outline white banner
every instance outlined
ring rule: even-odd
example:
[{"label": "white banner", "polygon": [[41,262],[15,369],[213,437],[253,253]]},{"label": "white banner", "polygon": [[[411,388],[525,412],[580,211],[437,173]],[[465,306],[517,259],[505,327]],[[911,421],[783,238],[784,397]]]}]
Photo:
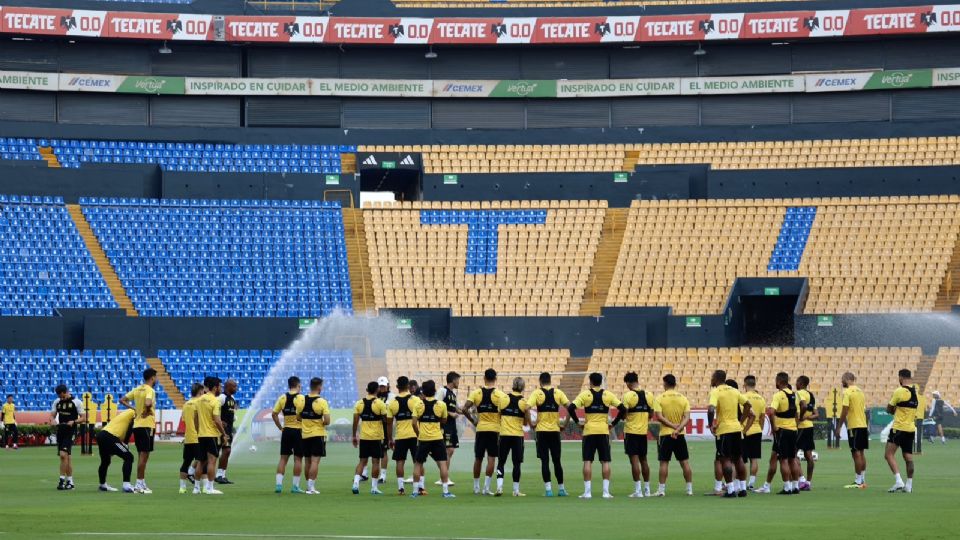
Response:
[{"label": "white banner", "polygon": [[662,78],[660,79],[621,79],[599,80],[566,80],[558,81],[557,92],[557,97],[605,97],[628,96],[667,95],[677,95],[680,91],[680,78]]},{"label": "white banner", "polygon": [[395,97],[431,97],[433,88],[433,81],[427,80],[388,80],[366,79],[311,79],[311,95],[320,96],[372,96]]},{"label": "white banner", "polygon": [[0,88],[10,89],[56,91],[59,87],[58,74],[53,74],[29,72],[5,71],[0,73]]},{"label": "white banner", "polygon": [[66,91],[91,92],[97,92],[116,93],[121,83],[125,81],[127,77],[120,75],[86,74],[59,74],[59,91]]},{"label": "white banner", "polygon": [[499,81],[493,80],[435,80],[432,87],[434,97],[445,97],[480,98],[489,96],[493,91]]},{"label": "white banner", "polygon": [[311,95],[311,85],[309,79],[276,79],[254,78],[204,78],[186,77],[185,82],[185,92],[189,95]]},{"label": "white banner", "polygon": [[875,72],[850,72],[852,73],[821,74],[807,74],[805,77],[805,92],[827,92],[850,91],[862,90]]},{"label": "white banner", "polygon": [[791,93],[804,92],[804,77],[799,75],[774,75],[770,76],[718,77],[702,78],[681,78],[680,94],[685,95],[738,94],[773,93]]},{"label": "white banner", "polygon": [[960,68],[937,68],[933,70],[933,87],[960,86]]}]

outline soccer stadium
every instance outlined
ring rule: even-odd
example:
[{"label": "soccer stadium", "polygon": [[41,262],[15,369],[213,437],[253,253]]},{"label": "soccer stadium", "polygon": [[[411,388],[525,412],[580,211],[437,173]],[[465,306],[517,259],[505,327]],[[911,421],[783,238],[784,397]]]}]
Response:
[{"label": "soccer stadium", "polygon": [[956,538],[960,522],[957,512],[960,380],[960,6],[898,0],[0,0],[0,418],[0,538],[266,538],[503,540],[774,535],[783,538]]}]

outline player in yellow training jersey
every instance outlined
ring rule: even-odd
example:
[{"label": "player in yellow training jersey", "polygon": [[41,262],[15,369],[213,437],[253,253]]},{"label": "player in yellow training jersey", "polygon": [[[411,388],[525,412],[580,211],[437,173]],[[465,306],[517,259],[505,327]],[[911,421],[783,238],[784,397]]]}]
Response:
[{"label": "player in yellow training jersey", "polygon": [[629,372],[622,378],[628,389],[622,397],[623,404],[627,411],[624,433],[624,450],[630,462],[635,489],[628,497],[637,498],[651,495],[649,483],[650,473],[647,457],[648,453],[648,427],[653,408],[654,396],[646,391],[640,388],[638,375],[634,372]]},{"label": "player in yellow training jersey", "polygon": [[112,456],[119,456],[123,461],[122,470],[123,480],[122,489],[124,493],[136,493],[130,482],[133,463],[133,456],[129,449],[127,444],[135,419],[135,410],[127,410],[112,419],[96,436],[97,445],[100,459],[100,464],[98,469],[99,491],[104,492],[114,492],[119,491],[107,484],[107,475]]},{"label": "player in yellow training jersey", "polygon": [[726,379],[726,371],[717,369],[713,374],[710,381],[715,390],[711,393],[708,410],[708,422],[712,433],[717,437],[719,458],[723,477],[726,483],[725,498],[746,497],[746,470],[742,457],[742,432],[741,417],[747,418],[748,422],[752,422],[753,413],[748,398],[739,392],[736,381]]},{"label": "player in yellow training jersey", "polygon": [[557,497],[567,497],[564,482],[564,475],[561,459],[561,440],[559,412],[561,407],[566,408],[570,401],[563,391],[552,386],[550,373],[544,372],[539,375],[540,387],[531,394],[527,401],[528,406],[531,410],[536,408],[537,415],[535,421],[531,412],[531,428],[535,429],[536,437],[536,452],[541,464],[542,477],[545,485],[545,496],[550,498],[554,496],[551,480],[550,464],[552,460],[558,484]]},{"label": "player in yellow training jersey", "polygon": [[852,372],[847,372],[842,375],[841,383],[843,388],[841,412],[835,430],[836,440],[840,439],[841,426],[846,425],[847,437],[852,456],[856,476],[854,482],[844,487],[850,489],[864,489],[868,486],[865,481],[866,463],[865,450],[869,449],[869,432],[866,413],[866,399],[864,393],[856,384],[856,377]]},{"label": "player in yellow training jersey", "polygon": [[[359,449],[359,460],[355,473],[352,489],[353,494],[359,494],[359,485],[361,481],[363,472],[369,460],[372,460],[371,494],[376,495],[383,494],[378,488],[380,477],[381,460],[383,453],[383,441],[385,437],[384,420],[387,415],[387,405],[377,395],[379,386],[377,381],[372,381],[367,384],[367,395],[355,403],[352,428],[352,442],[354,447]],[[393,442],[388,432],[386,436],[389,443]],[[356,432],[360,428],[359,438]]]},{"label": "player in yellow training jersey", "polygon": [[19,438],[18,428],[16,420],[16,407],[13,395],[6,395],[6,401],[2,407],[2,417],[4,432],[4,445],[6,449],[10,449],[12,443],[12,449],[17,450]]},{"label": "player in yellow training jersey", "polygon": [[775,379],[777,391],[774,395],[766,412],[771,421],[774,438],[774,450],[777,454],[782,478],[784,482],[784,488],[777,494],[784,495],[799,494],[799,484],[800,466],[797,457],[797,425],[802,403],[798,403],[799,399],[791,387],[789,376],[786,372],[778,372]]},{"label": "player in yellow training jersey", "polygon": [[513,378],[511,393],[501,397],[497,404],[500,410],[501,419],[498,460],[497,467],[497,487],[495,496],[502,496],[506,459],[510,455],[512,462],[513,497],[519,497],[526,496],[520,490],[521,469],[523,460],[524,446],[524,434],[523,427],[529,424],[529,407],[522,394],[526,384],[522,377]]},{"label": "player in yellow training jersey", "polygon": [[686,484],[686,495],[693,496],[692,471],[689,465],[689,453],[685,437],[685,431],[690,419],[691,410],[689,400],[676,390],[677,383],[674,374],[668,374],[663,377],[664,392],[657,397],[654,403],[654,416],[656,421],[661,424],[658,442],[659,482],[658,490],[654,495],[658,497],[665,496],[666,483],[668,475],[669,463],[672,457],[677,459],[681,467]]},{"label": "player in yellow training jersey", "polygon": [[[197,400],[197,414],[198,456],[202,455],[200,471],[205,463],[206,469],[206,478],[203,483],[202,493],[209,495],[222,495],[223,493],[215,488],[214,482],[219,449],[218,443],[225,435],[225,429],[220,417],[221,405],[218,396],[220,392],[221,380],[216,377],[209,376],[204,378],[204,385],[206,392]],[[201,476],[197,474],[198,482]]]},{"label": "player in yellow training jersey", "polygon": [[[606,499],[614,498],[610,492],[611,461],[610,434],[611,429],[626,416],[626,409],[616,395],[602,387],[604,377],[595,371],[588,376],[590,388],[580,393],[574,401],[568,405],[568,414],[578,425],[577,408],[584,408],[585,420],[581,427],[583,431],[582,447],[584,492],[579,498],[584,499],[592,498],[592,465],[595,455],[601,461],[603,482],[602,487],[602,497]],[[609,408],[618,408],[618,414],[612,424],[609,420]]]},{"label": "player in yellow training jersey", "polygon": [[[751,409],[756,412],[755,419],[748,423],[748,419],[741,419],[743,437],[743,459],[750,462],[749,475],[747,486],[747,490],[755,490],[756,476],[758,472],[761,456],[763,430],[766,418],[764,413],[766,409],[766,400],[756,390],[756,376],[747,374],[743,384],[746,396],[751,405]],[[766,490],[769,492],[769,485]]]},{"label": "player in yellow training jersey", "polygon": [[453,494],[449,492],[449,465],[442,426],[448,419],[448,412],[446,404],[436,399],[436,383],[432,380],[426,380],[420,388],[422,400],[415,413],[413,420],[413,428],[418,434],[418,444],[414,456],[414,471],[413,475],[414,485],[412,497],[416,498],[427,494],[424,485],[424,468],[427,458],[431,457],[437,464],[439,469],[443,498],[456,498]]},{"label": "player in yellow training jersey", "polygon": [[[180,481],[179,494],[187,494],[187,483],[193,473],[190,471],[195,470],[194,463],[198,464],[205,456],[200,456],[198,438],[198,417],[197,402],[204,391],[203,385],[195,382],[191,387],[191,397],[183,406],[181,415],[184,426],[184,434],[182,460],[180,471]],[[195,481],[195,492],[199,493],[199,484]]]},{"label": "player in yellow training jersey", "polygon": [[[502,399],[505,394],[496,388],[497,372],[491,368],[487,368],[484,373],[484,383],[483,387],[475,389],[469,394],[462,410],[467,419],[476,427],[473,474],[474,486],[474,494],[493,495],[490,485],[495,469],[495,461],[499,454],[500,411],[497,405]],[[484,455],[487,460],[482,493],[480,486],[480,476]]]},{"label": "player in yellow training jersey", "polygon": [[323,379],[315,377],[310,379],[309,388],[309,394],[297,403],[297,415],[301,422],[302,428],[302,444],[306,467],[307,485],[306,494],[313,495],[320,494],[316,488],[316,481],[321,458],[326,457],[326,444],[327,432],[326,427],[331,423],[331,412],[328,402],[320,396],[323,386]]},{"label": "player in yellow training jersey", "polygon": [[410,380],[404,376],[400,376],[396,382],[397,393],[388,404],[387,413],[389,421],[393,423],[395,433],[393,437],[392,458],[396,463],[396,471],[398,490],[398,495],[404,495],[405,462],[408,456],[412,459],[416,450],[417,436],[413,426],[413,416],[422,404],[422,400],[410,393]]},{"label": "player in yellow training jersey", "polygon": [[809,390],[810,378],[804,375],[796,378],[797,396],[801,404],[800,417],[798,424],[798,450],[803,453],[806,464],[806,476],[802,471],[799,480],[799,490],[809,492],[812,488],[812,484],[815,462],[813,455],[815,448],[813,421],[819,417],[815,397]]},{"label": "player in yellow training jersey", "polygon": [[[901,369],[898,373],[900,387],[895,390],[886,408],[888,413],[894,415],[894,421],[885,448],[885,458],[891,470],[895,476],[895,484],[887,491],[893,493],[900,492],[911,493],[914,473],[913,448],[916,432],[916,415],[919,404],[919,390],[917,385],[912,382],[912,372],[908,369]],[[896,459],[896,452],[899,447],[906,465],[907,477],[906,483],[902,479]]]},{"label": "player in yellow training jersey", "polygon": [[[302,406],[304,397],[301,393],[301,380],[296,376],[290,376],[288,380],[288,391],[277,399],[272,412],[272,418],[277,429],[281,431],[280,456],[276,473],[276,480],[275,493],[281,493],[283,488],[283,481],[288,461],[292,454],[294,462],[291,493],[298,494],[303,493],[300,484],[303,462],[302,429],[300,420],[297,416],[297,408]],[[283,424],[279,419],[281,412],[283,416]]]},{"label": "player in yellow training jersey", "polygon": [[136,445],[138,454],[137,471],[137,480],[134,488],[138,493],[149,494],[153,492],[145,483],[145,473],[150,454],[153,452],[156,421],[155,414],[156,397],[154,388],[157,380],[157,372],[152,368],[147,368],[143,373],[143,384],[133,389],[120,399],[120,404],[126,407],[135,409],[136,413],[133,429],[134,440]]}]

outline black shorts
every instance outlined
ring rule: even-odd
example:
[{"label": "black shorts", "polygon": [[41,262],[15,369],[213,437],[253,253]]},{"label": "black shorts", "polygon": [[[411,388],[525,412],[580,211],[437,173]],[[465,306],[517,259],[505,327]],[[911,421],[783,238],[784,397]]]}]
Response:
[{"label": "black shorts", "polygon": [[326,437],[320,436],[315,437],[303,438],[301,443],[304,457],[310,458],[314,457],[321,458],[326,456]]},{"label": "black shorts", "polygon": [[641,458],[646,458],[648,453],[648,446],[647,435],[631,434],[627,433],[624,438],[624,451],[627,456],[637,456]]},{"label": "black shorts", "polygon": [[446,447],[444,441],[440,440],[435,440],[431,441],[419,441],[414,456],[414,462],[422,464],[426,462],[428,457],[438,463],[447,461]]},{"label": "black shorts", "polygon": [[762,433],[756,433],[745,437],[744,438],[742,444],[742,456],[745,460],[754,459],[758,460],[761,459],[762,437]]},{"label": "black shorts", "polygon": [[594,457],[597,456],[601,462],[611,462],[611,457],[610,440],[609,435],[597,434],[599,435],[584,435],[582,442],[582,460],[591,462],[594,461]]},{"label": "black shorts", "polygon": [[686,440],[684,436],[679,436],[676,438],[669,436],[661,436],[658,440],[658,461],[665,462],[669,462],[671,457],[675,458],[679,461],[685,461],[689,460],[689,453]]},{"label": "black shorts", "polygon": [[383,443],[381,440],[359,440],[359,459],[365,459],[372,458],[378,460],[384,456]]},{"label": "black shorts", "polygon": [[891,430],[888,439],[888,444],[892,443],[897,445],[901,450],[903,454],[912,454],[915,440],[915,432],[910,432],[894,430]]},{"label": "black shorts", "polygon": [[865,427],[863,428],[855,428],[847,430],[848,444],[851,451],[863,451],[869,449],[869,429]]},{"label": "black shorts", "polygon": [[485,455],[488,457],[498,457],[499,433],[490,431],[481,431],[476,433],[474,450],[475,450],[475,459],[482,459]]},{"label": "black shorts", "polygon": [[517,463],[522,463],[524,454],[524,436],[502,436],[499,438],[498,453],[498,458],[501,462],[506,459],[508,453],[512,455],[512,460]]},{"label": "black shorts", "polygon": [[740,431],[719,435],[717,440],[719,448],[719,454],[721,458],[723,458],[736,461],[742,457],[742,435]]},{"label": "black shorts", "polygon": [[443,430],[444,442],[446,448],[459,448],[459,439],[457,431],[455,427],[452,429],[448,429],[446,428]]},{"label": "black shorts", "polygon": [[561,434],[557,431],[541,431],[536,433],[536,447],[537,457],[542,460],[550,458],[552,454],[559,455],[561,446]]},{"label": "black shorts", "polygon": [[302,438],[302,433],[301,429],[288,428],[284,428],[281,433],[280,456],[288,456],[293,455],[297,457],[303,457]]},{"label": "black shorts", "polygon": [[722,456],[721,449],[720,437],[719,436],[715,436],[715,460],[719,460]]},{"label": "black shorts", "polygon": [[205,460],[210,454],[216,457],[219,456],[219,450],[218,443],[219,437],[198,437],[198,456],[202,455]]},{"label": "black shorts", "polygon": [[206,455],[202,455],[202,450],[199,443],[191,443],[189,444],[184,444],[183,447],[182,458],[185,463],[188,460],[192,461],[195,460],[199,461],[205,459]]},{"label": "black shorts", "polygon": [[394,441],[394,447],[392,455],[392,459],[395,461],[403,461],[407,460],[408,452],[411,459],[415,457],[416,450],[418,442],[416,438],[405,438],[403,439],[398,439]]},{"label": "black shorts", "polygon": [[138,453],[151,453],[154,449],[154,429],[140,427],[142,428],[133,428],[134,439]]},{"label": "black shorts", "polygon": [[72,455],[72,449],[76,432],[75,427],[64,424],[58,424],[56,433],[57,437],[57,449],[58,453],[62,452],[68,455]]},{"label": "black shorts", "polygon": [[226,435],[222,438],[222,448],[232,448],[232,441],[234,437],[235,432],[232,424],[224,425]]},{"label": "black shorts", "polygon": [[785,459],[796,458],[797,452],[797,442],[798,434],[796,430],[779,429],[774,434],[774,443],[779,459]]},{"label": "black shorts", "polygon": [[805,451],[811,451],[815,450],[814,432],[814,428],[800,428],[798,431],[798,435],[797,444],[798,450]]}]

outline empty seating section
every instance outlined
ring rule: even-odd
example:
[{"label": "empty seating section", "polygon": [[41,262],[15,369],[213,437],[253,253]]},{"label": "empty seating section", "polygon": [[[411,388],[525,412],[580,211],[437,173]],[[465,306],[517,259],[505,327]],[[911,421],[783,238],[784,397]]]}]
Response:
[{"label": "empty seating section", "polygon": [[463,399],[470,391],[483,385],[483,373],[488,367],[498,371],[497,387],[504,391],[510,391],[514,377],[524,377],[526,386],[525,396],[538,387],[538,375],[544,371],[551,372],[553,385],[559,387],[570,353],[568,349],[496,350],[386,350],[387,373],[392,386],[399,376],[406,376],[421,382],[431,378],[440,386],[446,383],[445,375],[450,371],[456,371],[461,375],[460,392]]},{"label": "empty seating section", "polygon": [[[18,406],[25,410],[48,411],[56,398],[55,387],[61,383],[66,384],[74,396],[79,399],[84,392],[90,392],[95,403],[103,403],[105,394],[112,394],[115,403],[130,390],[142,383],[143,370],[149,367],[138,350],[108,350],[0,349],[0,385],[4,395],[14,395]],[[173,408],[173,403],[159,383],[156,387],[157,408],[164,409]]]},{"label": "empty seating section", "polygon": [[451,308],[456,316],[577,316],[600,236],[606,203],[594,201],[495,201],[466,203],[432,202],[398,204],[366,210],[364,221],[376,307]]},{"label": "empty seating section", "polygon": [[746,375],[756,375],[758,382],[758,391],[769,399],[775,391],[774,379],[777,372],[786,371],[794,381],[798,375],[806,375],[811,378],[810,389],[822,405],[830,388],[841,388],[841,375],[849,370],[856,375],[858,384],[866,394],[868,406],[882,406],[886,404],[893,390],[898,386],[897,371],[902,368],[916,370],[922,355],[920,348],[900,348],[873,347],[869,348],[687,348],[659,349],[610,349],[594,350],[590,363],[590,370],[606,374],[607,388],[619,394],[626,389],[622,381],[625,372],[634,371],[638,373],[641,387],[657,393],[662,391],[662,376],[670,372],[677,377],[679,391],[687,396],[693,406],[707,407],[711,373],[717,369],[724,369],[729,377],[741,383]]},{"label": "empty seating section", "polygon": [[351,310],[352,306],[342,214],[338,203],[314,201],[255,201],[99,199],[82,201],[84,213],[139,313],[144,316],[227,317],[315,317],[327,315],[336,309]]},{"label": "empty seating section", "polygon": [[0,157],[4,160],[39,161],[44,161],[37,146],[37,140],[30,138],[14,138],[0,137]]},{"label": "empty seating section", "polygon": [[280,361],[285,351],[268,349],[260,350],[188,350],[173,349],[158,351],[158,356],[185,397],[189,398],[191,384],[202,381],[205,376],[217,376],[225,381],[229,378],[236,380],[239,388],[236,398],[240,408],[248,408],[259,390],[264,386],[263,401],[258,401],[255,405],[261,408],[271,407],[276,397],[287,391],[287,378],[296,374],[302,381],[305,392],[311,377],[324,378],[323,394],[333,408],[351,407],[358,397],[355,380],[354,361],[350,351],[334,350],[313,350],[290,353],[276,373],[268,377],[271,368]]},{"label": "empty seating section", "polygon": [[721,313],[731,286],[737,277],[764,276],[785,215],[785,207],[768,201],[713,200],[709,201],[633,201],[607,300],[608,306],[672,306],[676,314]]},{"label": "empty seating section", "polygon": [[651,165],[697,163],[708,163],[715,169],[793,169],[835,167],[874,167],[951,165],[960,163],[960,136],[931,136],[893,138],[765,141],[740,141],[631,144],[625,149],[629,158],[637,160],[637,165]]},{"label": "empty seating section", "polygon": [[268,144],[193,143],[187,142],[77,140],[71,139],[42,139],[35,142],[38,147],[51,147],[63,168],[79,168],[85,164],[158,164],[165,170],[187,172],[285,173],[339,174],[341,170],[340,152],[356,152],[356,147],[346,145]]},{"label": "empty seating section", "polygon": [[954,407],[958,407],[958,399],[960,399],[960,348],[954,347],[942,347],[939,351],[931,373],[925,388],[925,393],[928,397],[934,391],[939,391],[942,398],[951,403]]},{"label": "empty seating section", "polygon": [[38,197],[0,196],[1,215],[0,220],[0,270],[2,277],[0,284],[0,314],[7,316],[52,316],[55,308],[117,308],[116,304],[103,278],[62,202],[60,198]]},{"label": "empty seating section", "polygon": [[932,311],[952,254],[960,222],[960,198],[951,196],[913,198],[909,200],[905,197],[858,199],[820,204],[798,274],[811,278],[805,313],[862,313]]},{"label": "empty seating section", "polygon": [[816,213],[816,207],[788,207],[774,248],[767,269],[771,271],[786,271],[797,270],[805,248]]},{"label": "empty seating section", "polygon": [[422,152],[424,171],[429,174],[452,173],[489,173],[623,171],[628,170],[624,164],[626,144],[560,144],[556,145],[412,145],[360,146],[359,151],[394,152]]}]

